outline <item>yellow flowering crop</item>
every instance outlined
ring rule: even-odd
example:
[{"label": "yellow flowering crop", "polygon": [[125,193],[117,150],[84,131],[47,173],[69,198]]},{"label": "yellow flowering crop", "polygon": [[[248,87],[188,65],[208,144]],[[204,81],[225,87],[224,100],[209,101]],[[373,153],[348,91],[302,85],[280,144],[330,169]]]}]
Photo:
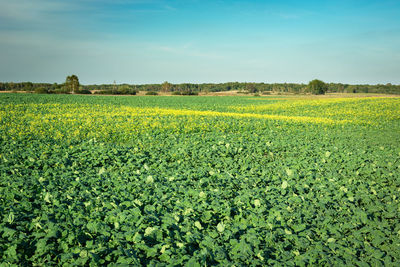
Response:
[{"label": "yellow flowering crop", "polygon": [[325,125],[349,125],[353,124],[370,125],[378,125],[384,121],[400,120],[400,98],[367,98],[297,99],[284,99],[268,105],[261,101],[257,104],[251,103],[228,107],[230,111],[202,110],[195,110],[172,108],[150,107],[140,107],[92,104],[11,104],[0,106],[0,129],[2,134],[13,138],[26,137],[50,137],[55,139],[72,138],[101,138],[109,140],[128,140],[135,134],[158,131],[165,132],[197,132],[239,130],[245,127],[252,129],[265,128],[268,121],[277,122],[276,127],[281,127],[280,123],[295,123]]}]

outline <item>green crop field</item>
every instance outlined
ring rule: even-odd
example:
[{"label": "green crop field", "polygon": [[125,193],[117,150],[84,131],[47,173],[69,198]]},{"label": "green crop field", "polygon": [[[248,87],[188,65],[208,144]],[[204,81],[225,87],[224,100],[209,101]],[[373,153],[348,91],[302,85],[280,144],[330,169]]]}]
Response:
[{"label": "green crop field", "polygon": [[66,265],[91,265],[123,264],[159,266],[207,266],[315,265],[400,266],[400,98],[378,97],[343,98],[270,96],[266,97],[232,96],[219,97],[145,96],[103,96],[0,94],[0,265]]}]

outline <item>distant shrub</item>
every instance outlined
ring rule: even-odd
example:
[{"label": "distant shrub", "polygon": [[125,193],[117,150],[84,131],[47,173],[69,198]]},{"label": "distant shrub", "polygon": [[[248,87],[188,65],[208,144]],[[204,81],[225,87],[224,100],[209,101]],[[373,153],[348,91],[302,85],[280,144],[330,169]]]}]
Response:
[{"label": "distant shrub", "polygon": [[137,91],[133,89],[127,88],[122,88],[115,90],[111,91],[112,94],[115,95],[136,95],[137,93]]},{"label": "distant shrub", "polygon": [[40,94],[48,94],[49,92],[46,88],[40,87],[39,87],[35,89],[35,93]]},{"label": "distant shrub", "polygon": [[133,89],[119,89],[117,90],[106,90],[96,91],[95,94],[112,95],[136,95],[137,93],[137,91]]},{"label": "distant shrub", "polygon": [[173,91],[172,94],[173,95],[181,95],[181,92],[177,91]]},{"label": "distant shrub", "polygon": [[146,95],[158,95],[158,93],[153,91],[149,91],[144,94]]},{"label": "distant shrub", "polygon": [[63,88],[59,89],[56,89],[51,91],[51,93],[56,94],[68,94],[70,93],[67,89]]},{"label": "distant shrub", "polygon": [[263,91],[262,94],[265,95],[271,95],[271,91]]},{"label": "distant shrub", "polygon": [[181,95],[198,95],[198,92],[190,91],[183,91],[182,90]]},{"label": "distant shrub", "polygon": [[77,91],[78,94],[92,94],[90,90],[84,89]]},{"label": "distant shrub", "polygon": [[254,97],[260,97],[260,94],[256,93],[255,95],[254,93]]},{"label": "distant shrub", "polygon": [[101,91],[96,91],[95,94],[100,94],[105,95],[103,94],[111,95],[112,94],[112,90],[99,90]]},{"label": "distant shrub", "polygon": [[139,92],[133,89],[126,89],[123,91],[125,95],[135,95]]}]

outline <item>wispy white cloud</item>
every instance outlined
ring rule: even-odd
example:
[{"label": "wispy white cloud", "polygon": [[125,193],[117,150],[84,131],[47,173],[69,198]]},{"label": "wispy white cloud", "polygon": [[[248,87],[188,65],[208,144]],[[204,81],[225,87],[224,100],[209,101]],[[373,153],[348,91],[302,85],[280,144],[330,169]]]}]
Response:
[{"label": "wispy white cloud", "polygon": [[[136,13],[145,13],[174,11],[178,10],[170,4],[165,4],[165,1],[137,0],[71,0],[67,1],[63,0],[17,0],[13,1],[5,0],[0,0],[0,19],[2,22],[2,28],[12,28],[15,24],[22,23],[39,24],[47,22],[54,25],[60,22],[64,22],[73,19],[78,20],[107,18],[122,18],[131,16]],[[28,27],[33,25],[25,24]]]},{"label": "wispy white cloud", "polygon": [[37,0],[33,1],[29,0],[9,1],[5,0],[0,0],[0,18],[5,19],[12,21],[29,21],[33,20],[42,19],[43,15],[50,14],[53,12],[63,11],[76,9],[77,7],[73,2],[42,0]]},{"label": "wispy white cloud", "polygon": [[121,28],[128,28],[132,21],[136,16],[147,17],[143,14],[151,13],[170,12],[176,10],[171,5],[167,5],[162,1],[134,0],[68,0],[18,0],[12,1],[4,0],[0,0],[0,35],[3,36],[0,42],[5,43],[29,43],[34,45],[37,39],[45,40],[50,39],[66,43],[70,43],[74,39],[82,39],[90,41],[102,41],[113,38],[118,35],[123,38],[130,38],[129,33],[118,30]]}]

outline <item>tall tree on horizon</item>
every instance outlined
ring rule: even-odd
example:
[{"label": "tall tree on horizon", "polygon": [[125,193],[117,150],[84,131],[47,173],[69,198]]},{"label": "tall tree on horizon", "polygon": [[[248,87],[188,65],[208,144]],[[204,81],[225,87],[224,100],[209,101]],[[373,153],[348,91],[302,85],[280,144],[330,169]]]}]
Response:
[{"label": "tall tree on horizon", "polygon": [[172,84],[168,83],[170,82],[165,81],[161,86],[162,91],[165,92],[169,92],[171,89],[172,88]]},{"label": "tall tree on horizon", "polygon": [[79,80],[77,76],[75,75],[69,75],[71,76],[67,76],[66,80],[65,85],[68,91],[73,93],[77,93],[79,89]]},{"label": "tall tree on horizon", "polygon": [[328,89],[328,88],[327,84],[320,80],[316,79],[315,79],[311,81],[310,81],[307,87],[308,91],[313,94],[320,95],[321,95],[325,94]]}]

